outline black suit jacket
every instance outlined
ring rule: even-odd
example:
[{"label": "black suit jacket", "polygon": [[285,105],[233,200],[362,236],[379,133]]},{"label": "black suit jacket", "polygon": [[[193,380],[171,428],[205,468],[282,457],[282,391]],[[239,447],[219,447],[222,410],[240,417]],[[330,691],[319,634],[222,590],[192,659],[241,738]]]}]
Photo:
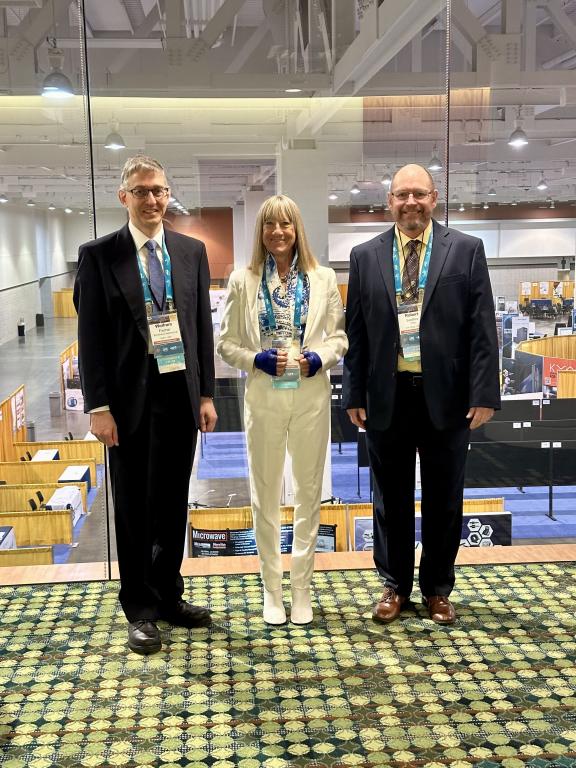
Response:
[{"label": "black suit jacket", "polygon": [[[74,302],[78,315],[79,367],[86,412],[108,404],[120,431],[132,432],[138,426],[145,402],[148,374],[148,332],[145,304],[137,260],[136,247],[127,225],[120,230],[80,246],[78,270],[74,288]],[[201,241],[165,229],[165,242],[171,260],[174,297],[185,353],[187,386],[195,419],[198,427],[200,397],[214,395],[214,371],[213,338],[209,292],[210,275],[205,247]],[[176,419],[178,405],[174,403]]]},{"label": "black suit jacket", "polygon": [[[470,406],[482,406],[497,409],[500,405],[498,349],[492,293],[482,240],[445,227],[433,221],[433,241],[428,278],[424,296],[420,330],[424,396],[432,422],[437,429],[464,427],[468,423],[465,417]],[[394,232],[393,228],[362,245],[354,247],[351,253],[346,318],[349,350],[344,360],[343,408],[367,408],[367,428],[383,430],[390,426],[395,395],[399,333],[392,257]]]}]

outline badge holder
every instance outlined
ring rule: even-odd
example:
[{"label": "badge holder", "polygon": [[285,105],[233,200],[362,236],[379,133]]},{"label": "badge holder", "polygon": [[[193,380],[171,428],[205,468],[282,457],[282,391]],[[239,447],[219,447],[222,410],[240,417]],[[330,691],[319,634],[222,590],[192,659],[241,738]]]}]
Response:
[{"label": "badge holder", "polygon": [[272,385],[274,389],[297,389],[300,385],[300,368],[297,359],[300,354],[300,345],[298,340],[282,339],[274,339],[272,343],[272,348],[279,349],[288,349],[288,362],[283,376],[272,377]]},{"label": "badge holder", "polygon": [[419,333],[421,313],[421,304],[419,302],[408,304],[400,304],[398,307],[398,318],[400,333],[400,342],[404,359],[408,362],[415,362],[420,360],[420,333]]}]

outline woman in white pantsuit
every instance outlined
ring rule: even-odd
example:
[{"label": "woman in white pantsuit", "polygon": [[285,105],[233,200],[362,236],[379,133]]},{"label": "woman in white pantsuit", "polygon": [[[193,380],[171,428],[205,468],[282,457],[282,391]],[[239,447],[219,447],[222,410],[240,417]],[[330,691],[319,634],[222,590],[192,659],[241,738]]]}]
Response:
[{"label": "woman in white pantsuit", "polygon": [[323,471],[328,443],[331,396],[327,372],[347,351],[342,303],[333,270],[319,265],[310,251],[299,210],[290,198],[279,194],[264,201],[257,217],[251,266],[231,273],[217,352],[229,365],[248,371],[244,408],[253,517],[264,592],[264,620],[271,624],[282,624],[287,620],[282,595],[282,563],[280,551],[280,500],[286,449],[291,456],[295,499],[291,569],[292,623],[307,624],[313,619],[310,592],[319,519]]}]

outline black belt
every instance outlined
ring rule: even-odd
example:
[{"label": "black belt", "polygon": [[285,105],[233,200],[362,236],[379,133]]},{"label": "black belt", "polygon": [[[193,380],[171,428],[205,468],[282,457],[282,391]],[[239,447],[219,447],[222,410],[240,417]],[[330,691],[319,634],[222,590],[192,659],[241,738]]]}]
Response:
[{"label": "black belt", "polygon": [[411,387],[416,388],[422,388],[423,384],[423,374],[421,373],[406,371],[399,371],[397,375],[398,382]]}]

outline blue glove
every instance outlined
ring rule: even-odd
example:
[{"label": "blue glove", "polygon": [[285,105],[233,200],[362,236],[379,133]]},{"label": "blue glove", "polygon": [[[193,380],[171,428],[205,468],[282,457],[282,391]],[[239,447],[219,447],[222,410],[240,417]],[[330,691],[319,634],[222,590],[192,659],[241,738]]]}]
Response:
[{"label": "blue glove", "polygon": [[313,377],[322,367],[322,362],[320,356],[316,353],[311,351],[307,351],[303,353],[304,357],[308,360],[309,364],[309,371],[307,377]]},{"label": "blue glove", "polygon": [[254,366],[271,376],[277,376],[277,349],[267,349],[256,354],[254,361]]}]

